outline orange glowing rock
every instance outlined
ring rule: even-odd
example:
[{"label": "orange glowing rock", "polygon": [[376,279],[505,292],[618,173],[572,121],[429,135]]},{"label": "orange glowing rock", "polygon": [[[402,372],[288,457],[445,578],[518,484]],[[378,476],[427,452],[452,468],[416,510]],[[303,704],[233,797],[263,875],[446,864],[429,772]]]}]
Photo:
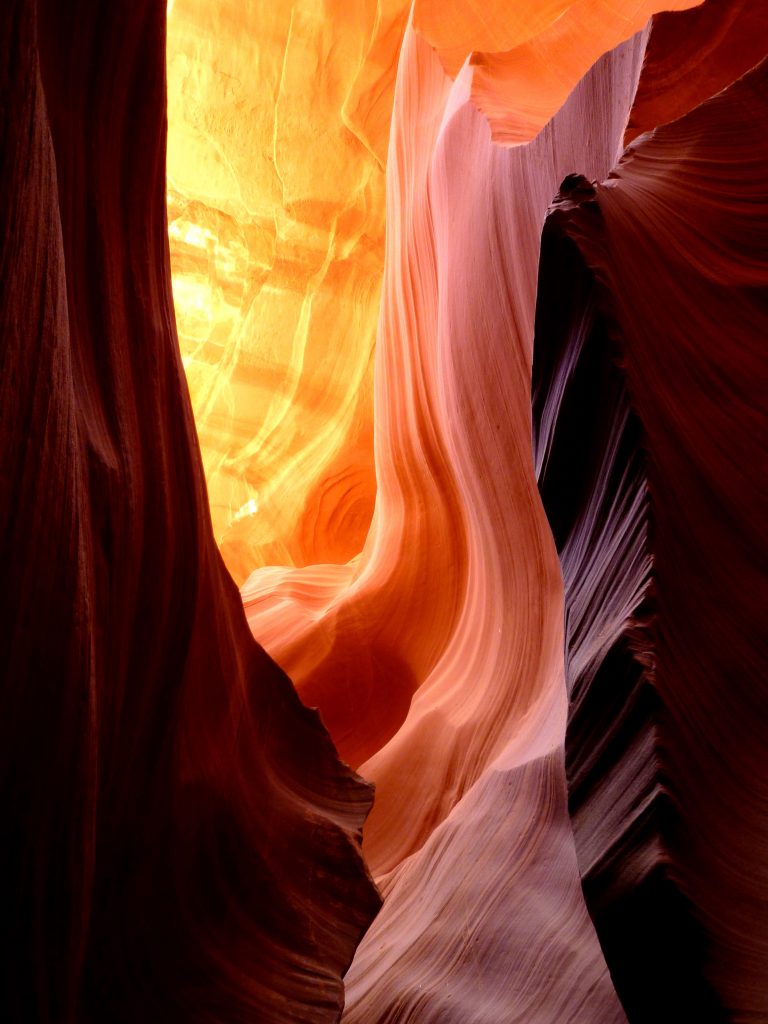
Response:
[{"label": "orange glowing rock", "polygon": [[375,487],[372,457],[372,364],[384,246],[384,156],[386,149],[397,53],[406,12],[405,3],[274,3],[258,0],[239,5],[197,0],[176,0],[169,9],[167,62],[169,83],[168,192],[169,232],[177,324],[206,469],[214,531],[229,569],[238,581],[259,565],[343,562],[359,552],[369,525]]},{"label": "orange glowing rock", "polygon": [[[594,1020],[624,1020],[583,903],[567,817],[561,753],[567,708],[563,676],[562,587],[553,538],[538,496],[531,457],[530,370],[539,235],[548,204],[563,177],[578,165],[605,176],[618,155],[645,42],[641,35],[601,61],[551,125],[527,148],[494,147],[487,121],[470,102],[471,67],[452,82],[421,35],[408,30],[401,56],[388,165],[388,244],[376,362],[375,452],[379,485],[372,528],[360,558],[346,566],[256,571],[242,590],[252,630],[294,679],[305,702],[318,705],[341,753],[377,784],[376,801],[365,831],[364,852],[386,895],[384,905],[347,976],[347,1020],[352,1024],[385,1020],[394,999],[429,1021],[478,1019],[481,1003],[488,1019],[527,1018],[576,1021],[582,996]],[[540,926],[529,908],[546,890],[558,911]],[[490,952],[503,948],[530,953],[531,971],[512,953],[500,963]],[[526,971],[525,997],[519,997],[516,970]]]},{"label": "orange glowing rock", "polygon": [[[563,177],[578,165],[605,176],[618,154],[643,50],[639,36],[597,67],[557,119],[528,150],[494,147],[487,122],[470,101],[471,67],[452,82],[421,35],[408,31],[401,58],[388,165],[389,238],[376,362],[376,513],[361,558],[349,566],[257,571],[242,589],[252,630],[295,682],[304,701],[319,707],[342,755],[377,784],[377,800],[366,828],[365,849],[374,872],[383,875],[416,850],[501,752],[513,765],[554,749],[564,728],[562,597],[559,566],[533,474],[530,427],[530,363],[539,235],[548,204]],[[601,111],[589,133],[573,130],[590,110]]]},{"label": "orange glowing rock", "polygon": [[[396,62],[409,9],[406,0],[277,4],[254,0],[235,8],[221,0],[171,0],[168,24],[169,126],[168,177],[169,233],[178,331],[204,459],[215,537],[237,582],[262,565],[342,564],[361,552],[370,521],[376,487],[372,454],[373,354],[384,252],[384,175]],[[621,13],[603,0],[544,0],[522,11],[500,2],[416,0],[413,26],[434,48],[452,78],[469,57],[471,99],[489,119],[495,141],[526,142],[540,130],[600,54],[641,27],[660,2],[644,0]],[[669,0],[667,8],[691,7],[694,0]]]},{"label": "orange glowing rock", "polygon": [[678,11],[697,6],[702,0],[638,0],[618,4],[609,0],[543,0],[535,5],[513,5],[500,0],[485,2],[478,0],[414,0],[414,25],[436,49],[446,70],[454,75],[467,57],[474,70],[471,95],[475,104],[490,120],[494,142],[517,144],[531,140],[564,103],[572,89],[601,55],[643,28],[651,15],[659,11]]}]

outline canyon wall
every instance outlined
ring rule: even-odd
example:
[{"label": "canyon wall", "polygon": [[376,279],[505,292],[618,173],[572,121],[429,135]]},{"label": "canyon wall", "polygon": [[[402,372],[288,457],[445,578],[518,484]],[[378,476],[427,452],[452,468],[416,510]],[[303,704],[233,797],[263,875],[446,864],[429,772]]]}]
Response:
[{"label": "canyon wall", "polygon": [[0,209],[1,458],[2,663],[0,667],[3,841],[0,845],[3,953],[0,971],[0,1014],[5,1022],[126,1021],[336,1021],[343,1001],[341,975],[379,902],[359,856],[359,831],[372,794],[341,764],[315,713],[301,706],[288,679],[250,638],[237,589],[223,566],[211,529],[203,472],[174,325],[165,208],[165,12],[152,2],[119,7],[83,0],[70,4],[13,0],[0,11]]},{"label": "canyon wall", "polygon": [[147,0],[122,9],[94,0],[9,0],[0,14],[0,482],[0,588],[2,1017],[11,1022],[257,1021],[262,1024],[594,1024],[764,1021],[768,1016],[768,815],[764,499],[767,300],[766,216],[768,11],[750,0],[613,3],[597,0],[363,2],[171,0],[166,11]]}]

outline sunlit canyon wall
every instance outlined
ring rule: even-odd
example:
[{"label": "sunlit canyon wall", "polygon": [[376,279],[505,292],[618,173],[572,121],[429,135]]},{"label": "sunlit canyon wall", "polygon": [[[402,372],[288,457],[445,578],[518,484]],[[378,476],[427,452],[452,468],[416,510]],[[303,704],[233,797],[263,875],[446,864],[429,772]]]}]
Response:
[{"label": "sunlit canyon wall", "polygon": [[[0,14],[4,106],[0,107],[2,398],[3,731],[3,1019],[14,1021],[217,1021],[457,1024],[765,1021],[768,1017],[768,740],[764,486],[766,424],[768,11],[746,0],[608,4],[601,0],[285,3],[172,0],[165,46],[162,10],[14,0]],[[165,168],[164,62],[168,78],[168,162]]]},{"label": "sunlit canyon wall", "polygon": [[344,563],[360,551],[371,519],[375,492],[372,437],[373,356],[384,250],[384,173],[398,49],[407,15],[405,4],[303,2],[210,3],[206,0],[174,0],[169,9],[168,74],[169,83],[168,208],[172,274],[179,340],[195,412],[216,539],[233,576],[240,583],[258,566]]}]

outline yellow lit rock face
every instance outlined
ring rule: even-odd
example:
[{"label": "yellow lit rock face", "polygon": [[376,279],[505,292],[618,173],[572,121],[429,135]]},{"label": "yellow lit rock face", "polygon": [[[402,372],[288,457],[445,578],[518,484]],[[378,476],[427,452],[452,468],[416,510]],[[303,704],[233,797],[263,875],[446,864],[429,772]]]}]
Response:
[{"label": "yellow lit rock face", "polygon": [[384,253],[384,170],[396,59],[408,10],[403,2],[308,0],[172,0],[168,21],[168,219],[177,325],[205,464],[215,536],[237,583],[259,566],[344,562],[361,551],[376,494],[372,449],[372,363]]}]

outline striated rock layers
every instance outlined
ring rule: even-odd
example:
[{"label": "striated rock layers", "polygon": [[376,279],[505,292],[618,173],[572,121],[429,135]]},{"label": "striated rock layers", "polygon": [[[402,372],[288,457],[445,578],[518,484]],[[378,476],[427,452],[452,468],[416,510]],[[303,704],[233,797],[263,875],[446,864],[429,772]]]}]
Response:
[{"label": "striated rock layers", "polygon": [[[627,300],[647,277],[626,313],[635,336],[675,347],[692,380],[725,411],[730,405],[732,367],[707,377],[706,355],[684,339],[688,313],[724,358],[723,315],[702,280],[718,280],[720,249],[735,253],[720,282],[749,323],[733,353],[752,351],[764,328],[757,312],[765,297],[755,236],[763,209],[750,196],[766,154],[745,140],[764,114],[758,100],[742,97],[730,131],[698,105],[746,71],[768,47],[765,18],[742,5],[707,4],[702,10],[665,15],[599,60],[538,135],[525,145],[501,148],[475,102],[479,63],[473,58],[447,77],[444,58],[420,33],[418,4],[401,52],[388,161],[388,242],[375,368],[377,506],[363,552],[348,564],[258,571],[242,589],[251,628],[294,679],[304,700],[318,705],[342,754],[378,785],[363,848],[386,899],[347,976],[347,1022],[619,1021],[761,1019],[766,889],[759,864],[765,813],[760,737],[756,609],[733,638],[743,652],[742,681],[734,691],[712,620],[708,699],[721,717],[733,700],[734,727],[700,724],[691,649],[704,625],[677,593],[665,615],[678,641],[669,657],[688,681],[659,685],[662,581],[657,542],[679,530],[681,511],[698,522],[684,559],[670,553],[667,571],[680,591],[695,590],[693,565],[711,555],[701,501],[719,518],[702,465],[714,474],[721,442],[686,408],[692,399],[658,355],[637,354],[635,373],[669,418],[653,437],[614,338],[616,314],[598,303],[592,260],[626,275]],[[558,218],[595,195],[590,180],[606,180],[605,196],[625,195],[608,248],[575,250]],[[733,545],[742,516],[756,551],[755,496],[732,479],[738,499],[722,513],[722,576],[741,578]],[[653,538],[648,538],[648,461],[656,444],[666,445],[675,496],[652,507]],[[631,160],[654,169],[622,194],[624,142],[682,115],[704,119],[694,135],[668,128],[638,139]],[[743,430],[732,442],[747,464],[755,459],[757,373],[728,421]],[[721,843],[704,840],[715,809],[704,802],[708,758],[720,762]],[[596,203],[584,207],[579,232],[603,239]],[[727,276],[744,271],[740,251],[755,285],[744,303]],[[536,311],[535,436],[531,438],[531,361]],[[545,229],[537,297],[540,232],[560,184],[561,198]],[[665,728],[671,707],[686,722],[687,738]],[[679,91],[665,86],[673,69],[690,68]],[[751,739],[736,753],[751,710]],[[655,211],[644,202],[653,188],[661,189]],[[544,509],[535,489],[537,467]]]},{"label": "striated rock layers", "polygon": [[342,1006],[341,974],[378,902],[358,854],[359,829],[370,801],[369,789],[339,763],[316,714],[302,707],[286,677],[250,638],[237,589],[225,571],[211,533],[203,473],[174,329],[165,212],[164,11],[160,5],[10,0],[0,8],[0,335],[2,342],[0,380],[0,602],[0,787],[2,791],[0,1017],[6,1022],[127,1022],[335,1021]]},{"label": "striated rock layers", "polygon": [[[259,566],[341,564],[360,553],[369,529],[376,491],[373,457],[373,352],[384,262],[385,168],[398,55],[410,6],[407,0],[170,0],[167,57],[169,85],[168,205],[172,276],[179,338],[201,445],[215,535],[226,564],[239,584]],[[452,78],[470,60],[472,100],[491,122],[493,138],[507,142],[530,141],[565,102],[571,89],[605,51],[642,29],[658,0],[623,5],[597,0],[550,0],[534,3],[415,0],[413,22]],[[669,8],[689,7],[697,0],[667,0]]]},{"label": "striated rock layers", "polygon": [[764,462],[768,287],[766,177],[768,142],[757,126],[768,119],[768,63],[763,63],[721,93],[667,126],[634,141],[609,179],[596,187],[577,177],[565,182],[543,232],[534,364],[534,406],[541,491],[560,554],[566,588],[567,676],[571,699],[566,745],[570,806],[585,895],[620,996],[632,1021],[761,1020],[768,1018],[768,872],[768,735],[765,727],[766,545],[759,465]]},{"label": "striated rock layers", "polygon": [[[634,1024],[766,1020],[768,949],[765,549],[761,479],[765,434],[767,74],[768,16],[748,0],[715,0],[654,16],[656,2],[458,0],[367,3],[174,0],[168,62],[179,133],[165,193],[163,11],[146,0],[123,10],[91,0],[10,0],[0,15],[0,219],[2,677],[2,1017],[12,1022],[224,1022],[386,1024]],[[378,787],[362,845],[385,901],[347,971],[345,1008],[340,977],[380,902],[358,853],[371,790],[339,761],[317,714],[300,703],[284,672],[321,715],[342,757]],[[239,596],[214,543],[203,472],[208,472],[215,532],[238,579],[257,565]],[[173,328],[171,276],[175,275],[182,353]],[[381,301],[375,356],[370,360],[379,284]],[[203,459],[194,433],[192,406],[200,413]]]}]

